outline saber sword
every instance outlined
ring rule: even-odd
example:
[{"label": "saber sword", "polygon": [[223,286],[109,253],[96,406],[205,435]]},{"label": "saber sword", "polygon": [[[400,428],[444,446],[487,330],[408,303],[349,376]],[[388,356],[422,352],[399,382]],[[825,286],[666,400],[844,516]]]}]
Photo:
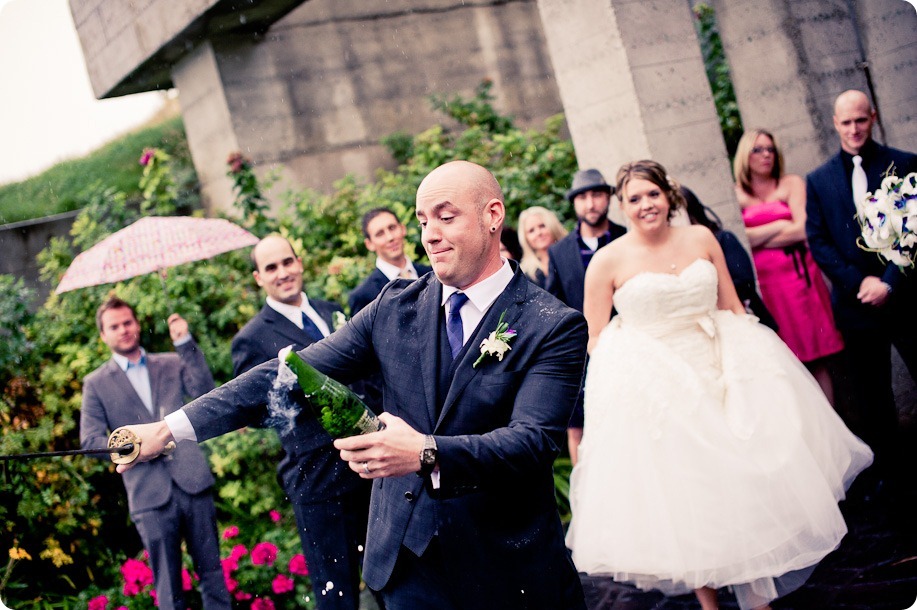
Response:
[{"label": "saber sword", "polygon": [[134,446],[132,442],[127,444],[113,448],[103,448],[55,451],[47,452],[38,452],[8,455],[0,455],[0,461],[35,459],[65,456],[76,455],[110,454],[127,455],[134,451]]},{"label": "saber sword", "polygon": [[[109,454],[113,462],[117,464],[128,464],[134,461],[140,454],[141,439],[126,427],[122,427],[113,431],[109,437],[107,448],[100,448],[29,453],[13,455],[0,455],[0,462],[14,460],[34,459],[74,455]],[[176,449],[175,441],[169,441],[162,451],[162,456],[168,456]]]}]

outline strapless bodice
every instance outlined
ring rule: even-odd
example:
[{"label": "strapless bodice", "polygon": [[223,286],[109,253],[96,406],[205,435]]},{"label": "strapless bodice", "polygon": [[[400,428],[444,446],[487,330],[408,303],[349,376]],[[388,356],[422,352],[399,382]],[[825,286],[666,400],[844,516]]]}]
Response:
[{"label": "strapless bodice", "polygon": [[707,259],[697,259],[677,274],[646,272],[639,273],[627,281],[615,292],[614,301],[620,319],[618,323],[635,327],[653,336],[659,336],[680,327],[693,326],[699,323],[703,326],[716,309],[717,297],[717,274],[715,266]]}]

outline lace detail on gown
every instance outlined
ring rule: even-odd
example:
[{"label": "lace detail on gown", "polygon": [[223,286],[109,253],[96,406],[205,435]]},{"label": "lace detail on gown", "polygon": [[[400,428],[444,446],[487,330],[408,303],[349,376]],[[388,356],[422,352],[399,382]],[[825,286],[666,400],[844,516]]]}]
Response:
[{"label": "lace detail on gown", "polygon": [[736,585],[740,604],[760,605],[784,592],[781,575],[811,567],[837,546],[847,529],[836,505],[850,481],[871,462],[871,451],[847,430],[806,370],[772,331],[756,323],[755,318],[717,310],[717,271],[711,262],[699,258],[678,274],[640,273],[615,291],[616,317],[601,334],[587,370],[584,437],[571,481],[572,521],[567,539],[578,569],[674,594],[705,586]]}]

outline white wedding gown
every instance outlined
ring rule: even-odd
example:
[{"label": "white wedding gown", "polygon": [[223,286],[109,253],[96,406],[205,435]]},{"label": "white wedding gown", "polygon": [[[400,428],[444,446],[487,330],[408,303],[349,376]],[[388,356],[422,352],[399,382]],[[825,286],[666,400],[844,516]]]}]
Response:
[{"label": "white wedding gown", "polygon": [[586,378],[584,436],[571,481],[572,520],[567,538],[577,570],[679,595],[703,586],[732,586],[742,608],[757,607],[800,585],[819,561],[838,546],[847,529],[837,505],[852,479],[872,462],[872,451],[848,430],[826,400],[817,383],[776,334],[749,317],[717,310],[717,272],[711,262],[700,258],[678,274],[640,273],[615,292],[616,317],[603,331],[591,357]]}]

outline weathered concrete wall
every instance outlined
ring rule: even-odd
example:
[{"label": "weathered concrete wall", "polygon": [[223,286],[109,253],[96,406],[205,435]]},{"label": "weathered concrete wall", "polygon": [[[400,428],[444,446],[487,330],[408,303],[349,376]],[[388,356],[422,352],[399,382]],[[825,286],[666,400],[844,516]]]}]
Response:
[{"label": "weathered concrete wall", "polygon": [[727,156],[688,3],[678,0],[538,0],[554,70],[580,166],[599,168],[610,182],[623,163],[649,157],[662,163],[673,177],[692,188],[705,204],[714,209],[728,227],[744,235],[734,196]]},{"label": "weathered concrete wall", "polygon": [[917,148],[917,116],[913,99],[917,84],[917,11],[901,0],[713,0],[718,24],[728,59],[743,122],[746,128],[764,127],[775,132],[784,151],[789,171],[803,174],[817,167],[839,147],[832,122],[833,102],[837,95],[847,89],[868,90],[866,76],[860,65],[864,55],[872,74],[884,128],[890,144],[909,149]]},{"label": "weathered concrete wall", "polygon": [[3,254],[0,258],[0,273],[12,275],[23,278],[25,285],[35,291],[37,297],[32,304],[34,310],[50,294],[50,287],[40,280],[38,264],[36,258],[39,252],[45,248],[53,237],[67,237],[78,211],[73,211],[38,219],[0,225],[0,250]]},{"label": "weathered concrete wall", "polygon": [[[357,0],[310,0],[279,21],[262,37],[239,36],[225,37],[212,41],[212,60],[206,51],[195,52],[181,63],[175,77],[183,107],[193,107],[185,100],[210,97],[218,81],[222,86],[230,121],[221,113],[199,113],[185,118],[196,166],[202,177],[209,207],[222,208],[231,200],[228,188],[210,182],[211,177],[225,173],[225,158],[231,150],[217,147],[203,135],[229,129],[242,152],[252,159],[260,174],[279,166],[290,183],[326,191],[347,172],[369,177],[375,169],[393,164],[387,150],[379,144],[381,138],[396,131],[416,132],[444,119],[425,101],[428,95],[470,94],[484,78],[492,79],[497,108],[514,115],[522,125],[533,125],[562,110],[534,0],[463,2],[459,0],[428,0],[421,6],[410,0],[368,3]],[[195,62],[193,78],[180,75]],[[209,123],[203,127],[194,127],[195,120]]]}]

